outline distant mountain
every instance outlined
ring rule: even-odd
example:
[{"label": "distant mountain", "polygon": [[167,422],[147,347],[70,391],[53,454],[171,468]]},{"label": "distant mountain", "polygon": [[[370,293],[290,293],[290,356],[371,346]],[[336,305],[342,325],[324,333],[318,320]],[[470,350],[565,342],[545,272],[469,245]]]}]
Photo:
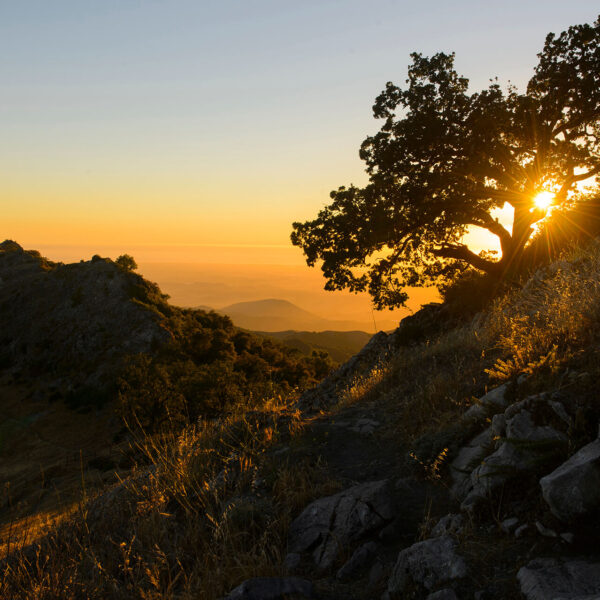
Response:
[{"label": "distant mountain", "polygon": [[289,347],[294,348],[306,355],[311,355],[313,350],[326,351],[334,361],[342,363],[348,360],[362,349],[371,338],[371,334],[361,331],[326,331],[318,332],[296,331],[262,332],[253,332],[276,339]]},{"label": "distant mountain", "polygon": [[255,331],[272,332],[279,332],[289,330],[306,332],[311,331],[347,331],[364,329],[364,323],[347,320],[335,320],[325,319],[303,309],[288,301],[280,299],[265,299],[256,301],[235,303],[217,310],[220,313],[229,316],[237,326]]}]

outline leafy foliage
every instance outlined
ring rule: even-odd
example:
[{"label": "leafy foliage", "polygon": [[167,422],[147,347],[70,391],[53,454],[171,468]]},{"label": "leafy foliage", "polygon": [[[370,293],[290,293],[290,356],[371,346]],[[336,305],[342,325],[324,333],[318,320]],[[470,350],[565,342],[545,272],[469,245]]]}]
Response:
[{"label": "leafy foliage", "polygon": [[121,411],[131,425],[139,424],[148,429],[168,428],[196,420],[200,417],[214,417],[241,407],[251,408],[264,399],[288,394],[300,388],[314,383],[328,373],[333,365],[325,353],[315,352],[308,357],[275,341],[237,329],[228,317],[212,312],[171,308],[171,312],[165,325],[173,334],[173,341],[152,355],[143,354],[127,358],[119,383],[119,395]]},{"label": "leafy foliage", "polygon": [[127,254],[123,254],[118,257],[115,261],[116,264],[122,268],[127,271],[135,271],[138,267],[138,266],[135,260],[131,255]]},{"label": "leafy foliage", "polygon": [[[406,286],[449,282],[467,265],[498,277],[516,272],[524,248],[533,232],[533,225],[547,214],[533,204],[535,195],[542,190],[553,191],[555,205],[566,203],[576,183],[600,173],[600,19],[594,25],[576,25],[557,36],[549,33],[533,76],[523,94],[513,87],[503,90],[495,80],[482,92],[468,93],[468,81],[454,70],[454,54],[439,53],[429,58],[413,52],[405,88],[389,83],[373,104],[374,117],[384,120],[380,132],[364,140],[359,154],[365,163],[370,182],[364,188],[342,187],[330,193],[333,203],[321,210],[315,220],[293,224],[292,242],[303,249],[310,267],[320,261],[328,290],[369,291],[377,308],[403,305],[407,298]],[[480,227],[499,237],[503,257],[497,261],[489,253],[475,254],[462,241],[469,226]],[[515,210],[512,233],[494,218],[491,212],[507,203]]]}]

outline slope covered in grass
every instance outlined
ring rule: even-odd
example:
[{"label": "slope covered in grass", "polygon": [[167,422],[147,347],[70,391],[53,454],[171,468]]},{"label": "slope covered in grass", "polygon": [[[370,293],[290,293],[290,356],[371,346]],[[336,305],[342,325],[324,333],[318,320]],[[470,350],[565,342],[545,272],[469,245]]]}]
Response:
[{"label": "slope covered in grass", "polygon": [[[535,273],[522,287],[508,290],[481,313],[448,326],[448,306],[427,321],[426,336],[416,324],[375,340],[353,365],[330,376],[307,397],[310,401],[289,402],[266,397],[249,412],[241,405],[225,419],[202,421],[172,434],[155,434],[137,438],[137,467],[123,482],[86,501],[67,521],[31,545],[14,546],[2,563],[1,592],[5,598],[220,598],[241,582],[253,576],[284,576],[291,567],[285,562],[290,524],[312,500],[361,483],[384,477],[396,482],[396,491],[426,482],[429,490],[421,505],[407,507],[400,513],[420,516],[418,527],[376,538],[379,579],[368,569],[347,585],[334,575],[355,549],[344,548],[333,571],[299,570],[300,575],[313,581],[324,598],[373,598],[391,588],[397,555],[419,540],[429,540],[438,517],[449,511],[461,512],[460,503],[449,490],[453,484],[451,463],[469,440],[490,424],[493,410],[466,414],[487,391],[503,384],[509,408],[541,394],[558,394],[570,426],[562,425],[566,442],[553,447],[540,468],[552,469],[597,436],[600,408],[594,382],[600,374],[600,245],[596,242],[573,251]],[[451,585],[465,599],[482,590],[491,598],[522,598],[516,574],[534,557],[579,557],[596,560],[588,534],[595,526],[592,517],[583,523],[562,525],[551,515],[541,495],[538,470],[496,489],[474,510],[464,514],[465,524],[453,542],[469,566],[467,573]],[[501,532],[500,524],[512,516],[529,527],[518,539]],[[562,533],[566,526],[574,537],[573,543],[540,534],[535,525]],[[398,597],[425,598],[429,592],[414,582]],[[319,393],[323,400],[318,410],[310,409]],[[543,421],[543,427],[558,426],[554,421]]]}]

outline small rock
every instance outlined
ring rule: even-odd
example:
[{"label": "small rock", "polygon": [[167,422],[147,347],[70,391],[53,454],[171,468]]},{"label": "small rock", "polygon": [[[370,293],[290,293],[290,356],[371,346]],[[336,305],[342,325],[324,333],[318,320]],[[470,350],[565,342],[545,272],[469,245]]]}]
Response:
[{"label": "small rock", "polygon": [[565,542],[569,544],[573,544],[575,537],[573,533],[569,532],[565,532],[565,533],[560,534],[560,536]]},{"label": "small rock", "polygon": [[464,516],[460,514],[453,514],[451,513],[441,518],[431,531],[431,537],[437,537],[448,534],[458,534],[463,530],[464,522]]},{"label": "small rock", "polygon": [[600,438],[582,448],[551,473],[542,478],[540,482],[544,499],[548,504],[552,513],[563,521],[570,521],[584,516],[598,509],[600,502]]},{"label": "small rock", "polygon": [[514,531],[515,538],[519,538],[522,537],[529,527],[529,525],[527,524],[523,524]]},{"label": "small rock", "polygon": [[310,581],[294,577],[259,577],[250,579],[245,581],[229,593],[224,600],[284,600],[291,595],[297,596],[308,599],[312,599],[316,597],[313,585]]},{"label": "small rock", "polygon": [[336,575],[337,579],[341,581],[347,581],[353,579],[358,573],[369,565],[373,558],[377,549],[377,544],[374,542],[369,542],[357,548],[351,557],[338,571]]},{"label": "small rock", "polygon": [[387,595],[401,594],[411,580],[416,583],[424,586],[427,590],[431,590],[437,586],[453,580],[465,577],[467,573],[467,567],[463,558],[455,552],[456,543],[451,536],[443,536],[414,544],[400,553],[388,583]]},{"label": "small rock", "polygon": [[471,406],[463,415],[463,419],[478,419],[483,417],[491,411],[497,411],[506,408],[508,402],[506,398],[506,393],[508,389],[508,384],[503,384],[490,391],[479,399],[477,403]]},{"label": "small rock", "polygon": [[510,534],[515,529],[518,524],[519,520],[515,517],[505,519],[501,524],[500,527],[503,532],[507,534]]},{"label": "small rock", "polygon": [[579,597],[597,598],[600,593],[600,563],[593,563],[581,560],[561,561],[554,559],[536,559],[520,569],[517,576],[522,592],[528,600],[546,600],[550,599],[569,600],[574,600]]},{"label": "small rock", "polygon": [[537,529],[540,534],[546,537],[553,538],[559,537],[558,536],[558,534],[553,530],[544,526],[541,522],[537,521],[535,523]]},{"label": "small rock", "polygon": [[425,600],[457,600],[457,596],[453,590],[449,588],[443,589],[428,595]]}]

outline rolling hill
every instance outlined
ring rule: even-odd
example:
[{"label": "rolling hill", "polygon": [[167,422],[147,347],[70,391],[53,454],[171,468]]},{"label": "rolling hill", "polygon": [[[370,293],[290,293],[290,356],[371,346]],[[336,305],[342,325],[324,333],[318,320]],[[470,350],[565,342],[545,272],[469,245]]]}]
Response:
[{"label": "rolling hill", "polygon": [[265,299],[255,301],[235,303],[224,307],[216,311],[230,317],[237,326],[255,331],[276,332],[292,330],[299,331],[344,331],[365,329],[363,323],[345,320],[334,320],[323,318],[303,309],[288,301],[280,299]]}]

